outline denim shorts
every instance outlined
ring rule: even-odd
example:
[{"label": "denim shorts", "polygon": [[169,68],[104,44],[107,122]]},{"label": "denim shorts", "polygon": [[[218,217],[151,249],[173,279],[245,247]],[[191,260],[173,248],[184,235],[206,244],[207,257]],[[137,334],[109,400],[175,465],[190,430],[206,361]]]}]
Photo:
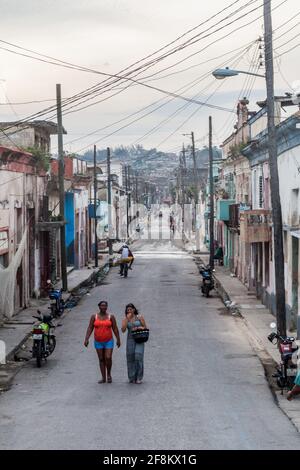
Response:
[{"label": "denim shorts", "polygon": [[94,341],[94,345],[96,349],[113,349],[114,347],[114,340],[112,339],[106,342],[99,342],[95,340]]}]

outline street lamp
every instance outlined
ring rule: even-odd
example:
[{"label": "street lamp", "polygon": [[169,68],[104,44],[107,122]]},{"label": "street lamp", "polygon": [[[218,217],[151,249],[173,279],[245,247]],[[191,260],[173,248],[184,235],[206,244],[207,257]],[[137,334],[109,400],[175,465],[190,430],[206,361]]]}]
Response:
[{"label": "street lamp", "polygon": [[[249,72],[239,71],[232,70],[228,68],[216,70],[212,73],[216,78],[221,79],[228,77],[235,76],[241,73],[263,77],[266,81],[267,101],[268,143],[268,154],[270,173],[271,200],[272,210],[274,245],[274,266],[275,276],[276,308],[277,330],[281,336],[286,336],[286,319],[285,286],[284,260],[283,245],[283,233],[281,204],[279,186],[279,178],[277,156],[277,146],[276,129],[274,113],[275,109],[274,90],[273,40],[273,35],[271,9],[271,0],[263,0],[264,12],[264,35],[265,53],[266,75],[260,75]],[[298,316],[297,321],[298,339],[300,336],[300,319]]]},{"label": "street lamp", "polygon": [[263,78],[266,78],[266,76],[261,74],[258,74],[250,72],[238,70],[234,70],[229,68],[230,67],[227,67],[223,69],[217,69],[211,73],[217,79],[221,80],[229,77],[238,76],[239,74],[243,74],[250,75]]}]

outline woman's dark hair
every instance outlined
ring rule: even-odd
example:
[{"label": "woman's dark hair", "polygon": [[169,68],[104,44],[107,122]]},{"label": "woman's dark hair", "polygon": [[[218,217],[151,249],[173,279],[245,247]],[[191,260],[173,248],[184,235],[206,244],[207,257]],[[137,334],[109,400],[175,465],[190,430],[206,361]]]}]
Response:
[{"label": "woman's dark hair", "polygon": [[126,305],[125,310],[125,315],[127,315],[127,311],[128,307],[130,307],[134,310],[134,314],[137,315],[139,314],[138,311],[134,305],[135,304],[130,303]]},{"label": "woman's dark hair", "polygon": [[108,306],[108,302],[103,300],[104,301],[100,301],[98,304],[99,308],[101,304],[106,304],[106,306]]}]

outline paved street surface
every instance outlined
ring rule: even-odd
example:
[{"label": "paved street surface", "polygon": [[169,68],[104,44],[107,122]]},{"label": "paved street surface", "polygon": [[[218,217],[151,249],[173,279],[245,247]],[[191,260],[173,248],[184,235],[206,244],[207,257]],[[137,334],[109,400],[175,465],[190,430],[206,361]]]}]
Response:
[{"label": "paved street surface", "polygon": [[[102,286],[94,289],[63,320],[63,327],[57,330],[57,349],[46,365],[39,370],[31,360],[16,377],[12,389],[0,397],[0,449],[243,449],[300,449],[300,437],[291,423],[276,405],[264,377],[263,369],[239,326],[239,321],[225,313],[222,304],[216,296],[208,299],[202,297],[199,287],[200,279],[193,259],[166,240],[149,243],[139,242],[135,264],[127,279],[119,278],[118,268],[113,268]],[[126,303],[133,302],[145,317],[151,329],[151,337],[145,348],[145,377],[142,385],[129,384],[127,380],[125,349],[125,336],[120,350],[115,350],[113,355],[112,384],[98,384],[99,373],[96,355],[91,341],[87,350],[82,346],[90,315],[97,307],[98,300],[108,299],[110,311],[114,312],[120,326]]]}]

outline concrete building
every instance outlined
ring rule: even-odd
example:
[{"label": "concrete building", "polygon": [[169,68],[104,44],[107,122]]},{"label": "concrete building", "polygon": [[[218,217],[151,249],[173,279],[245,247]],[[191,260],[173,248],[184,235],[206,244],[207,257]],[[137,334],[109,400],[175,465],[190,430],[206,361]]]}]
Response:
[{"label": "concrete building", "polygon": [[[20,147],[25,149],[30,148],[37,148],[48,154],[51,152],[51,135],[57,134],[57,124],[51,121],[37,120],[24,123],[8,122],[0,122],[0,143],[8,147]],[[4,132],[1,132],[2,128]],[[66,134],[65,129],[64,132]]]},{"label": "concrete building", "polygon": [[[21,309],[30,305],[30,297],[36,297],[40,295],[42,266],[45,249],[42,236],[36,226],[41,216],[43,208],[43,196],[46,190],[47,177],[45,170],[37,170],[36,161],[30,153],[6,147],[0,145],[0,264],[3,269],[11,266],[26,231],[27,235],[23,254],[15,274],[14,298],[12,299],[11,314],[15,314]],[[3,283],[7,282],[8,276],[7,272],[2,272],[3,277],[1,286],[2,294],[4,289]],[[0,311],[0,316],[9,312]]]},{"label": "concrete building", "polygon": [[[90,188],[92,180],[87,171],[87,162],[74,156],[64,156],[65,173],[64,183],[65,189],[65,206],[67,265],[76,269],[86,266],[91,256],[91,247],[90,243],[91,239],[88,212]],[[59,197],[58,174],[58,159],[51,159],[51,175],[48,184],[47,190],[49,218],[45,225],[49,235],[49,242],[50,278],[54,279],[61,278],[60,261],[60,244],[59,219]]]},{"label": "concrete building", "polygon": [[[286,307],[288,326],[292,328],[296,327],[300,312],[299,303],[299,292],[300,264],[299,259],[300,217],[300,202],[299,198],[300,180],[300,132],[298,126],[300,122],[300,113],[298,112],[277,125],[277,139],[280,192],[284,233],[285,280],[286,298]],[[252,176],[252,204],[255,214],[252,226],[257,228],[253,234],[256,238],[250,240],[252,253],[251,262],[251,273],[252,283],[258,294],[269,308],[274,311],[276,294],[275,287],[272,227],[270,214],[270,182],[268,160],[267,137],[267,131],[265,130],[255,136],[255,140],[242,151],[250,161]]]}]

